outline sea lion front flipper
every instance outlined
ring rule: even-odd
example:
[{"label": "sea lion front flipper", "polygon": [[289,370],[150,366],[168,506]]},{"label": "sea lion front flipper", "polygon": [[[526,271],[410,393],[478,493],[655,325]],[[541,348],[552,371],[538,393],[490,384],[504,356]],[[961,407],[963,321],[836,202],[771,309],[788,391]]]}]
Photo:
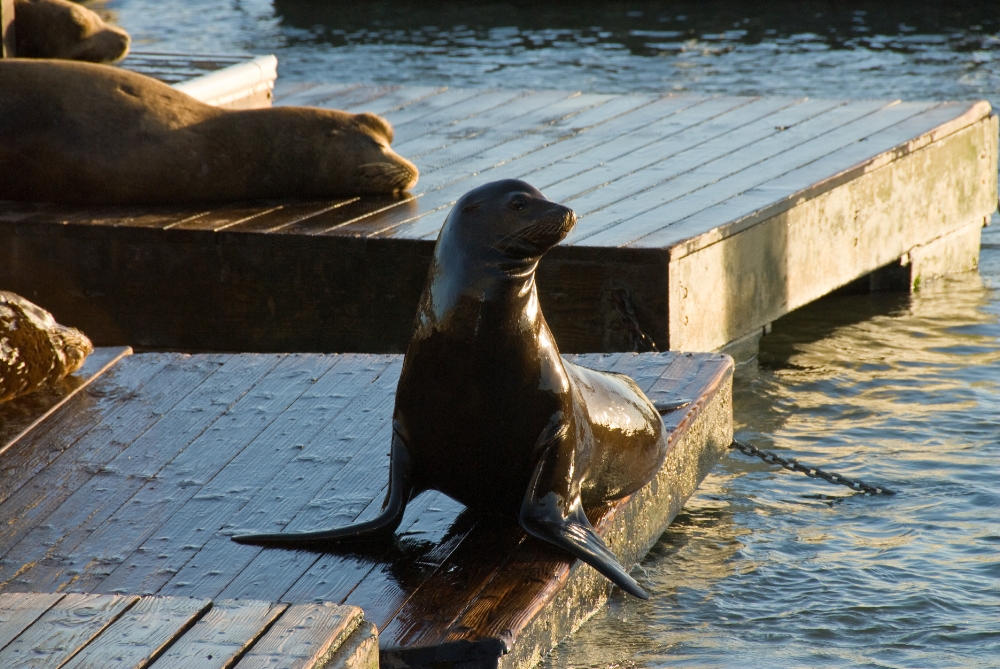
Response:
[{"label": "sea lion front flipper", "polygon": [[653,405],[656,410],[661,416],[684,407],[690,405],[693,400],[689,399],[679,399],[671,401],[663,400],[654,400]]},{"label": "sea lion front flipper", "polygon": [[239,543],[292,548],[335,542],[359,542],[386,539],[392,536],[402,519],[405,507],[412,494],[411,457],[408,448],[394,428],[391,451],[389,486],[382,512],[375,518],[365,522],[318,531],[262,534],[233,535],[232,540]]},{"label": "sea lion front flipper", "polygon": [[564,549],[591,566],[629,594],[646,600],[649,596],[628,573],[592,526],[583,509],[579,493],[569,500],[563,495],[542,485],[545,470],[552,475],[550,458],[556,449],[549,447],[544,453],[537,464],[519,513],[520,526],[529,534]]}]

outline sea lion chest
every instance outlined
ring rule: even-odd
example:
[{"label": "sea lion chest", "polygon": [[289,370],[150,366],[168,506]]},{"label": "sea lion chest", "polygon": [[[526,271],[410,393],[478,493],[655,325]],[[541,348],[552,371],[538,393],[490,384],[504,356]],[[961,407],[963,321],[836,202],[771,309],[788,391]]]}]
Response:
[{"label": "sea lion chest", "polygon": [[564,369],[545,325],[533,316],[530,304],[498,300],[487,303],[471,301],[456,307],[449,320],[440,326],[419,329],[409,347],[397,392],[395,418],[414,457],[416,486],[439,490],[472,508],[492,512],[517,513],[538,455],[533,452],[540,436],[554,420],[561,420],[572,400]]}]

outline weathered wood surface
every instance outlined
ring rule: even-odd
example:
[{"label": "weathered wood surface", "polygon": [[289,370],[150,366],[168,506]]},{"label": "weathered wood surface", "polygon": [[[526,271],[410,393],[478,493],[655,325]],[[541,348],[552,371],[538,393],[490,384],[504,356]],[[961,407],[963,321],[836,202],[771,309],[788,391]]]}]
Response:
[{"label": "weathered wood surface", "polygon": [[[0,491],[0,593],[47,592],[173,596],[311,604],[353,604],[364,610],[366,624],[352,631],[360,649],[373,647],[373,624],[380,632],[383,659],[419,667],[454,659],[475,660],[484,666],[528,666],[593,613],[609,595],[610,583],[591,568],[509,526],[481,520],[439,493],[425,493],[409,504],[394,546],[333,553],[269,549],[237,544],[229,539],[237,531],[312,528],[367,518],[378,512],[387,481],[393,395],[401,366],[401,355],[233,354],[195,355],[164,353],[127,356],[15,441],[4,455]],[[652,399],[692,397],[697,401],[665,419],[673,445],[656,481],[628,499],[591,514],[591,520],[627,566],[639,561],[731,442],[731,358],[717,354],[618,354],[569,356],[584,365],[629,374]],[[215,640],[201,629],[211,614],[193,627],[190,643],[175,642],[162,658],[178,666],[216,642],[238,654],[252,638],[243,633]],[[352,666],[368,666],[364,650],[344,660]],[[262,658],[274,639],[253,646]],[[273,614],[259,611],[246,613],[257,621]],[[146,654],[159,647],[153,640],[145,643]],[[310,657],[328,652],[318,646]]]},{"label": "weathered wood surface", "polygon": [[54,411],[71,397],[104,372],[120,359],[132,352],[130,347],[108,347],[98,349],[87,358],[79,370],[56,383],[44,387],[34,392],[7,402],[0,402],[0,459],[3,454],[17,438]]},{"label": "weathered wood surface", "polygon": [[191,350],[400,352],[405,348],[437,233],[453,201],[476,185],[499,178],[523,178],[576,210],[580,222],[567,239],[544,258],[538,272],[540,300],[563,351],[633,350],[634,342],[616,305],[624,294],[644,331],[664,349],[711,350],[757,329],[786,312],[922,247],[984,220],[996,207],[997,129],[988,104],[721,97],[690,95],[601,95],[566,92],[331,84],[289,86],[280,102],[384,114],[396,127],[395,149],[420,167],[420,183],[407,196],[346,198],[320,202],[270,202],[183,209],[66,208],[0,202],[0,285],[21,291],[99,343]]},{"label": "weathered wood surface", "polygon": [[367,636],[354,634],[365,626],[360,608],[326,603],[293,605],[256,601],[219,601],[187,597],[127,596],[80,594],[0,593],[0,661],[5,668],[70,669],[249,669],[253,668],[284,669],[367,669],[377,666],[377,648],[372,646]]}]

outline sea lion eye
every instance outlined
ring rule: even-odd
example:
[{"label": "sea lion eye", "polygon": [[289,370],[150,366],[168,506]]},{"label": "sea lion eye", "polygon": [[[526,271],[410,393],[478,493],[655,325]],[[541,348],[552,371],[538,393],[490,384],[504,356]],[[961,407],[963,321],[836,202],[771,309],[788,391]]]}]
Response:
[{"label": "sea lion eye", "polygon": [[514,198],[510,203],[510,207],[516,210],[521,210],[527,205],[526,201],[522,198]]}]

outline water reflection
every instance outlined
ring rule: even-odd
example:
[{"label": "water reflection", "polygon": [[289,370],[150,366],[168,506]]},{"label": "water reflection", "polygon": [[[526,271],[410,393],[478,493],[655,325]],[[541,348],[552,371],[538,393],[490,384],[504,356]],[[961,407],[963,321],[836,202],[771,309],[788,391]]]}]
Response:
[{"label": "water reflection", "polygon": [[779,470],[734,454],[721,464],[643,564],[653,599],[644,604],[619,598],[545,663],[546,668],[592,666],[994,666],[1000,647],[1000,526],[996,519],[1000,501],[1000,434],[998,430],[1000,363],[1000,249],[991,247],[1000,230],[989,228],[980,271],[931,282],[911,297],[890,294],[829,298],[783,318],[763,341],[759,362],[741,366],[733,394],[738,436],[851,476],[885,483],[901,492],[894,498],[871,498]]},{"label": "water reflection", "polygon": [[97,5],[133,33],[134,48],[211,53],[276,53],[280,62],[280,82],[337,81],[529,88],[571,88],[599,92],[683,90],[732,94],[775,94],[844,97],[970,98],[988,96],[1000,89],[1000,17],[992,3],[970,0],[946,3],[868,2],[658,2],[318,2],[311,0],[244,0],[223,4],[201,1],[151,3],[147,0],[108,0]]}]

